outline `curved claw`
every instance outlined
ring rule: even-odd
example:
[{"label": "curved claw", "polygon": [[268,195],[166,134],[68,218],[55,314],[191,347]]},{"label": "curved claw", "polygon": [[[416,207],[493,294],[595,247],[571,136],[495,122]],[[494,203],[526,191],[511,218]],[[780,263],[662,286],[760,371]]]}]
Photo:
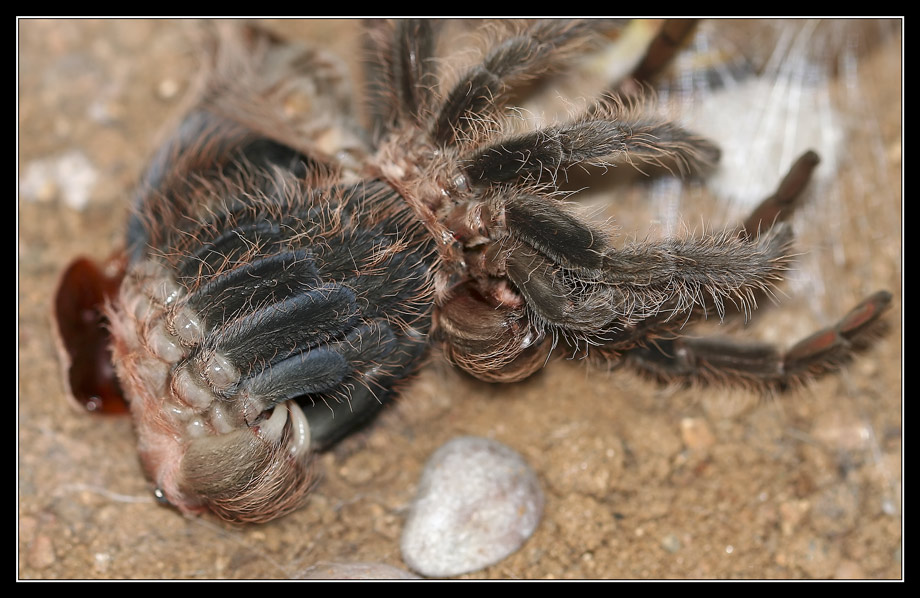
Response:
[{"label": "curved claw", "polygon": [[289,449],[292,455],[296,458],[300,458],[306,455],[310,449],[311,437],[309,422],[298,404],[292,401],[288,401],[287,405],[289,410],[292,432]]}]

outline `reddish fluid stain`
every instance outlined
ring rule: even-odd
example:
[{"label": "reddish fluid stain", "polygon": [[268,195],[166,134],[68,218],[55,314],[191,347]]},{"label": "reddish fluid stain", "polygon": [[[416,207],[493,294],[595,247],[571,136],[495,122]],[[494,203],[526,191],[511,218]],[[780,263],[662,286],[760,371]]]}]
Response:
[{"label": "reddish fluid stain", "polygon": [[116,255],[101,265],[86,258],[79,258],[72,262],[62,275],[56,292],[54,310],[55,322],[64,356],[67,378],[73,397],[89,411],[110,414],[126,413],[128,408],[114,371],[109,345],[111,339],[103,309],[106,301],[117,293],[124,274],[126,259],[121,255]]}]

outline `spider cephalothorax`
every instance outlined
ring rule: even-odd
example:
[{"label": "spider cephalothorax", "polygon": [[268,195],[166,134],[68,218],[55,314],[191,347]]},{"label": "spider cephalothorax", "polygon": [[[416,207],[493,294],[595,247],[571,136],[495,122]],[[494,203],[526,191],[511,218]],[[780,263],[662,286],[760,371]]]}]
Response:
[{"label": "spider cephalothorax", "polygon": [[357,127],[347,80],[335,58],[250,29],[222,39],[197,102],[151,162],[128,227],[127,264],[119,290],[107,310],[114,364],[137,425],[142,458],[162,497],[187,513],[210,509],[229,520],[265,521],[296,508],[311,486],[310,456],[368,419],[419,365],[431,343],[439,345],[451,362],[484,381],[522,380],[541,367],[560,343],[616,366],[624,363],[663,381],[716,382],[782,390],[837,368],[870,342],[891,296],[883,291],[868,298],[832,327],[818,332],[784,352],[768,345],[684,337],[691,323],[708,314],[747,313],[780,279],[790,260],[791,231],[783,222],[819,160],[812,151],[799,158],[773,195],[735,229],[701,237],[630,243],[615,249],[604,226],[585,219],[559,187],[567,169],[578,165],[648,164],[702,174],[720,158],[715,145],[647,109],[645,102],[611,92],[565,122],[533,126],[509,115],[510,92],[519,85],[564,64],[594,40],[599,22],[540,21],[497,25],[479,61],[467,68],[452,68],[436,57],[436,25],[422,20],[370,24],[369,40],[372,134]]}]

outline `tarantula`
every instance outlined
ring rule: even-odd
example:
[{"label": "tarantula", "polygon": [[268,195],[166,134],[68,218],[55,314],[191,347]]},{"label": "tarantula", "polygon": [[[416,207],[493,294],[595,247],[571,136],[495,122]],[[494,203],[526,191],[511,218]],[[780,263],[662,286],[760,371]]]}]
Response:
[{"label": "tarantula", "polygon": [[[598,22],[550,20],[498,25],[479,63],[451,75],[436,55],[436,21],[372,22],[369,33],[372,134],[358,128],[345,70],[336,58],[320,50],[291,45],[259,29],[241,28],[216,45],[197,100],[153,159],[137,193],[117,274],[105,276],[80,261],[66,274],[57,298],[61,332],[74,360],[108,362],[107,349],[136,424],[142,461],[157,487],[157,496],[189,514],[209,510],[231,521],[266,521],[299,506],[313,483],[311,456],[373,416],[419,366],[431,344],[439,345],[450,362],[484,381],[511,382],[526,378],[542,367],[559,345],[614,365],[628,365],[659,380],[733,384],[781,391],[840,367],[872,341],[891,296],[884,291],[871,295],[835,324],[782,351],[770,345],[684,336],[690,324],[710,314],[748,313],[782,276],[790,261],[791,229],[784,223],[819,159],[812,151],[800,157],[776,191],[735,229],[698,238],[635,242],[615,249],[606,228],[579,215],[560,188],[567,169],[579,165],[648,164],[693,173],[703,172],[720,158],[713,143],[652,112],[625,93],[610,93],[567,122],[527,128],[508,110],[512,91],[543,72],[565,64],[596,39]],[[73,332],[79,325],[62,300],[77,283],[91,279],[88,305],[105,305],[106,336]],[[103,371],[89,382],[70,377],[75,390],[88,384],[117,392],[111,375]]]}]

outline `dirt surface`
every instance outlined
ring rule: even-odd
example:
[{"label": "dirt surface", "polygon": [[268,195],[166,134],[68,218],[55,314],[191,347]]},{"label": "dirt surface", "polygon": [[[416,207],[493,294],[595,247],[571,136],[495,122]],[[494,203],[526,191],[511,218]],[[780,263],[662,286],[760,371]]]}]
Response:
[{"label": "dirt surface", "polygon": [[[303,510],[269,525],[236,528],[206,517],[190,519],[155,503],[137,458],[130,419],[77,413],[65,399],[49,318],[52,294],[59,273],[75,255],[104,258],[121,243],[130,193],[161,126],[174,112],[195,70],[190,40],[195,22],[145,21],[28,20],[19,22],[19,172],[18,573],[22,579],[99,578],[292,578],[319,562],[378,562],[404,568],[398,547],[402,525],[424,462],[443,443],[459,434],[492,437],[519,451],[539,474],[547,497],[543,522],[524,548],[502,562],[466,578],[901,578],[902,366],[901,35],[883,41],[858,60],[859,102],[841,102],[851,158],[830,186],[828,215],[807,214],[796,228],[804,251],[828,258],[789,288],[782,308],[771,308],[745,335],[767,337],[784,345],[830,323],[864,296],[883,287],[894,293],[890,334],[849,370],[779,400],[761,400],[744,392],[663,389],[626,371],[602,372],[578,362],[556,362],[526,383],[501,387],[473,381],[435,360],[378,423],[318,458],[325,476]],[[329,47],[355,61],[361,44],[357,22],[285,22],[271,25],[289,36]],[[628,199],[616,207],[619,225],[644,232],[650,222],[623,215],[634,203]]]}]

